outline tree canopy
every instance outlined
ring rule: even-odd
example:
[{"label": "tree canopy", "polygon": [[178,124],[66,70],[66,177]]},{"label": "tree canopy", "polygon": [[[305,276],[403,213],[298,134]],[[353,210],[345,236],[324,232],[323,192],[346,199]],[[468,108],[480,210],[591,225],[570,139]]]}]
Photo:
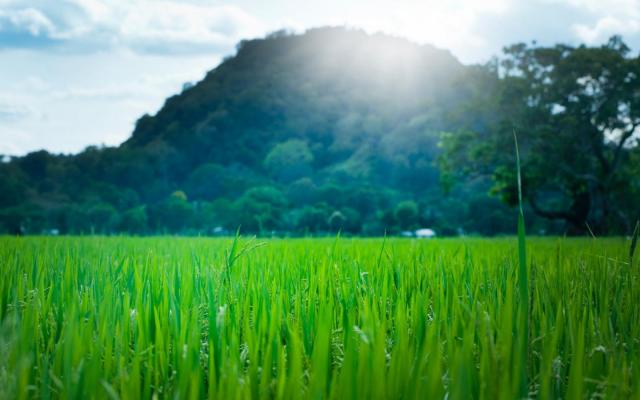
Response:
[{"label": "tree canopy", "polygon": [[638,151],[638,127],[640,123],[640,57],[629,57],[629,49],[619,37],[613,37],[604,45],[596,47],[558,45],[553,47],[541,47],[518,44],[506,48],[503,56],[488,68],[492,82],[489,90],[475,100],[486,102],[475,110],[479,113],[491,113],[484,126],[468,126],[468,130],[447,136],[442,166],[449,171],[458,171],[466,175],[485,174],[492,176],[494,184],[492,190],[510,204],[517,202],[513,149],[513,137],[515,131],[522,151],[523,191],[532,211],[541,216],[566,222],[570,232],[593,231],[606,234],[626,231],[638,217],[639,206],[630,206],[639,193],[633,191],[639,176],[634,173],[633,157]]},{"label": "tree canopy", "polygon": [[516,45],[506,48],[503,56],[486,65],[463,66],[447,51],[393,37],[340,28],[318,28],[299,35],[280,34],[239,43],[236,54],[227,58],[200,81],[168,99],[157,114],[140,117],[130,138],[118,147],[90,147],[76,155],[56,155],[41,151],[0,163],[0,231],[14,233],[159,233],[210,234],[241,229],[264,234],[332,234],[339,230],[347,234],[378,235],[429,226],[441,234],[474,233],[486,235],[514,232],[514,172],[513,130],[517,132],[522,147],[527,219],[534,232],[580,232],[587,222],[595,231],[611,233],[626,233],[626,223],[637,217],[639,160],[636,129],[640,122],[638,57],[634,58],[619,37],[600,47]]}]

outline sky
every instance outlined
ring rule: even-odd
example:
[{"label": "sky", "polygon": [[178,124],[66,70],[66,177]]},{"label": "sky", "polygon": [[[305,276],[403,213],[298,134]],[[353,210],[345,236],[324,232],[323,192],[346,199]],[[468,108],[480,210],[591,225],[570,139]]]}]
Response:
[{"label": "sky", "polygon": [[117,145],[130,136],[136,120],[145,113],[155,114],[168,96],[179,93],[186,82],[198,82],[226,56],[234,54],[236,43],[242,39],[259,37],[280,29],[301,33],[310,28],[327,25],[360,28],[372,33],[382,32],[447,49],[464,63],[483,63],[509,43],[535,40],[540,44],[601,44],[614,34],[620,34],[636,53],[640,48],[640,0],[398,0],[392,1],[370,0],[239,0],[235,1],[195,0],[0,0],[0,155],[22,155],[42,148],[57,153],[75,153],[90,145]]}]

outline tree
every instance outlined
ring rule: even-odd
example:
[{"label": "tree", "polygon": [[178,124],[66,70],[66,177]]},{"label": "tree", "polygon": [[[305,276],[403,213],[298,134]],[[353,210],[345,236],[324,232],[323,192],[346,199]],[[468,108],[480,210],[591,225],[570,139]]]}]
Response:
[{"label": "tree", "polygon": [[405,230],[409,230],[414,228],[418,218],[418,208],[417,204],[413,201],[403,201],[396,206],[395,211],[395,217],[398,222],[401,229]]},{"label": "tree", "polygon": [[[621,146],[616,163],[615,149],[626,125],[604,131],[603,166],[612,165],[609,181],[597,160],[579,146],[590,143],[575,132],[589,130],[582,126],[612,126],[604,116],[594,123],[580,112],[590,112],[591,98],[603,90],[587,89],[588,96],[570,88],[577,81],[567,73],[578,68],[604,87],[603,110],[615,109],[608,100],[632,98],[635,75],[627,73],[627,81],[618,79],[634,62],[619,41],[604,49],[513,47],[501,61],[487,66],[463,66],[447,52],[398,39],[329,27],[290,37],[277,36],[249,41],[190,89],[168,99],[156,114],[139,119],[132,137],[119,147],[91,146],[75,156],[38,152],[0,162],[0,213],[8,218],[3,224],[5,232],[23,225],[28,230],[59,228],[61,232],[91,232],[89,209],[95,203],[111,204],[120,214],[144,204],[148,218],[147,232],[209,232],[221,225],[233,231],[241,223],[243,230],[299,229],[297,224],[327,228],[327,219],[335,209],[344,217],[343,232],[396,233],[401,229],[394,208],[404,198],[421,201],[415,226],[436,228],[439,234],[454,234],[459,231],[492,234],[507,232],[512,212],[502,203],[498,213],[484,211],[498,202],[488,194],[489,187],[507,201],[515,200],[512,128],[517,127],[523,151],[526,194],[544,215],[577,215],[575,224],[585,227],[577,209],[588,209],[588,221],[594,230],[624,232],[620,220],[634,218],[637,168],[633,168],[633,135]],[[441,131],[455,132],[460,158],[447,151],[452,140],[444,140],[445,160],[452,165],[487,175],[461,183],[444,196],[439,181],[447,178],[433,161],[442,151],[437,145]],[[552,233],[562,233],[562,220],[548,220],[528,213],[529,226]],[[249,188],[271,187],[287,195],[282,206],[249,193]],[[305,208],[325,203],[327,215],[322,224],[312,223],[320,213]],[[184,190],[189,200],[166,199],[177,187]],[[617,109],[623,115],[633,115],[636,100]],[[370,62],[389,50],[396,54],[382,63]],[[37,205],[42,212],[24,213],[23,204]],[[608,71],[602,78],[591,69]],[[598,219],[610,221],[601,229]]]},{"label": "tree", "polygon": [[284,182],[290,182],[305,176],[311,172],[311,164],[313,161],[313,155],[305,141],[298,139],[291,139],[275,145],[265,158],[264,164],[268,171],[277,179]]},{"label": "tree", "polygon": [[517,197],[513,138],[516,131],[521,151],[524,196],[535,213],[546,218],[566,221],[570,232],[582,232],[589,226],[597,232],[606,233],[617,231],[629,221],[634,210],[623,207],[628,185],[635,178],[629,174],[630,150],[638,143],[633,141],[640,125],[640,57],[629,57],[629,49],[619,37],[614,37],[601,47],[571,46],[540,47],[517,44],[505,49],[505,56],[497,63],[487,66],[493,73],[493,83],[487,86],[493,98],[482,110],[487,116],[482,123],[468,126],[469,130],[443,137],[445,151],[440,163],[446,171],[456,170],[464,175],[483,173],[492,175],[494,182],[493,191],[509,204],[515,204]]},{"label": "tree", "polygon": [[334,211],[330,216],[327,221],[328,224],[331,231],[335,232],[342,229],[346,221],[346,217],[339,211]]},{"label": "tree", "polygon": [[304,232],[306,231],[314,233],[324,231],[326,231],[328,227],[328,210],[326,204],[321,203],[322,204],[310,205],[305,206],[298,211],[296,220],[295,227],[299,232]]},{"label": "tree", "polygon": [[298,206],[311,203],[315,198],[317,194],[317,187],[311,179],[307,177],[302,178],[297,180],[290,184],[287,191],[287,196],[292,204]]},{"label": "tree", "polygon": [[178,232],[185,228],[190,226],[192,222],[192,217],[194,213],[193,206],[188,202],[186,194],[181,191],[175,191],[162,202],[155,210],[155,222],[157,227],[166,229],[171,232]]},{"label": "tree", "polygon": [[4,165],[0,165],[0,207],[6,208],[17,205],[25,200],[26,185],[24,184],[23,179],[16,170],[13,166]]},{"label": "tree", "polygon": [[344,217],[343,227],[342,227],[344,231],[349,233],[356,234],[360,232],[362,228],[362,221],[360,213],[356,210],[349,207],[345,207],[339,211]]},{"label": "tree", "polygon": [[0,211],[0,231],[4,233],[8,233],[12,235],[20,235],[28,233],[28,225],[31,213],[27,206],[22,205],[18,206],[1,209]]},{"label": "tree", "polygon": [[148,224],[148,218],[145,206],[140,206],[129,209],[122,213],[118,227],[119,230],[125,232],[132,234],[139,234],[143,233],[147,230]]},{"label": "tree", "polygon": [[186,182],[186,189],[190,197],[197,199],[212,199],[223,194],[224,187],[223,178],[224,180],[225,170],[223,166],[209,163],[208,164],[204,164],[194,170],[189,176]]},{"label": "tree", "polygon": [[389,232],[390,233],[396,230],[396,226],[397,222],[396,219],[395,214],[392,209],[385,209],[378,212],[378,219],[385,232]]},{"label": "tree", "polygon": [[236,219],[236,226],[241,226],[243,231],[256,232],[261,233],[265,231],[277,230],[281,228],[283,223],[282,216],[287,204],[284,195],[276,188],[269,186],[262,186],[249,189],[235,202],[234,207]]},{"label": "tree", "polygon": [[111,232],[116,222],[117,212],[114,207],[107,203],[100,202],[95,204],[89,205],[87,208],[87,215],[91,230],[92,233],[107,233]]}]

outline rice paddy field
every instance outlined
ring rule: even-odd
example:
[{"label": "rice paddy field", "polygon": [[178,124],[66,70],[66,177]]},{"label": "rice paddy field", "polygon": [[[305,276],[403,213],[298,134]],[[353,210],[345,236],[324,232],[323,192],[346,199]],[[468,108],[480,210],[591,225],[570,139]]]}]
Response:
[{"label": "rice paddy field", "polygon": [[628,239],[528,238],[523,270],[517,238],[487,239],[245,239],[90,237],[1,237],[0,250],[0,398],[143,399],[153,398],[284,399],[310,398],[353,399],[382,398],[393,399],[640,398],[640,266],[637,260],[630,264]]}]

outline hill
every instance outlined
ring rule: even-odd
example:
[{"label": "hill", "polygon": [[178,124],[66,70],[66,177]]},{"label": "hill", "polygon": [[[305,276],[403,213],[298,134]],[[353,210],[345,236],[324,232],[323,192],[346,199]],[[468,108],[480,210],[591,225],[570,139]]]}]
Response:
[{"label": "hill", "polygon": [[[143,115],[138,121],[131,137],[118,147],[90,147],[76,155],[55,155],[42,151],[15,158],[1,166],[0,188],[1,230],[12,232],[37,232],[52,230],[66,233],[97,232],[150,233],[154,232],[209,233],[221,228],[232,230],[241,225],[245,231],[328,232],[339,230],[356,234],[380,234],[427,226],[452,234],[458,229],[487,233],[512,232],[512,219],[506,207],[486,195],[487,182],[480,180],[445,196],[436,165],[440,132],[452,129],[451,115],[468,96],[468,77],[475,69],[462,65],[447,51],[393,37],[340,28],[318,28],[296,36],[278,32],[265,38],[240,42],[235,55],[227,58],[201,81],[168,99],[156,115]],[[466,217],[480,210],[493,210],[473,219]]]}]

